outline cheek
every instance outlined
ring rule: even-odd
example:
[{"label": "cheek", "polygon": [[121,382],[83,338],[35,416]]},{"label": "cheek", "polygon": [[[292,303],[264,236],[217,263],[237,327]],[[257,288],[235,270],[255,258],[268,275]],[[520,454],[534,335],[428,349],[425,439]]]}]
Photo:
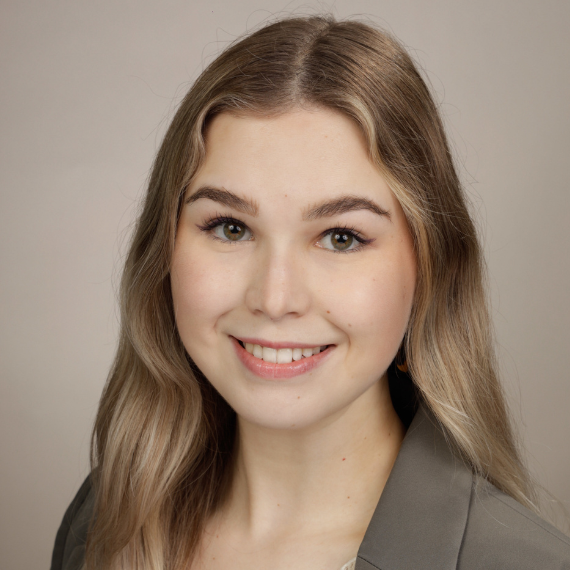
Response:
[{"label": "cheek", "polygon": [[215,328],[219,318],[234,307],[239,293],[239,289],[235,273],[229,271],[227,264],[220,263],[219,259],[195,248],[189,248],[182,243],[176,245],[171,270],[171,284],[175,316],[178,330],[184,344],[190,353],[191,346],[202,346],[214,341]]},{"label": "cheek", "polygon": [[336,295],[330,296],[328,302],[331,307],[331,315],[337,327],[347,335],[352,351],[361,355],[365,352],[369,360],[371,354],[375,354],[383,361],[387,359],[391,361],[397,350],[405,333],[412,306],[415,281],[415,263],[408,255],[396,254],[391,257],[382,256],[378,262],[369,264],[359,272],[344,276],[337,282]]}]

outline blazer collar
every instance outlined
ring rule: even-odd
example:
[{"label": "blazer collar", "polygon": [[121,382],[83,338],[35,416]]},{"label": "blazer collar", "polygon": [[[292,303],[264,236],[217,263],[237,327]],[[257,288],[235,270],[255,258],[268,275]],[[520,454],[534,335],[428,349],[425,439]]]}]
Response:
[{"label": "blazer collar", "polygon": [[395,463],[359,549],[355,570],[455,570],[468,515],[473,477],[471,470],[459,459],[453,455],[437,421],[431,413],[422,405],[418,410],[407,432]]}]

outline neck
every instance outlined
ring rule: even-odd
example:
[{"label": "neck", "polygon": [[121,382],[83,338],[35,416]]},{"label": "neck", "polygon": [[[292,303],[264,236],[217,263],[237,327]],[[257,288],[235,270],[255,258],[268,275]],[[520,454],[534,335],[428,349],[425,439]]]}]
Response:
[{"label": "neck", "polygon": [[275,430],[252,424],[238,417],[238,442],[235,466],[228,500],[223,510],[223,517],[250,538],[261,540],[281,535],[320,533],[330,531],[339,526],[363,534],[369,522],[399,450],[404,434],[404,429],[392,405],[386,379],[383,378],[348,407],[320,424],[296,430]]}]

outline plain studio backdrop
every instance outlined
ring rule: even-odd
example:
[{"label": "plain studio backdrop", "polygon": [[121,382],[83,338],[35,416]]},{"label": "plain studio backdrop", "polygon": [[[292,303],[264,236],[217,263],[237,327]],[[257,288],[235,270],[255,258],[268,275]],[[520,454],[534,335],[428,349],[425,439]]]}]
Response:
[{"label": "plain studio backdrop", "polygon": [[567,506],[570,501],[570,384],[570,299],[570,208],[568,167],[570,152],[570,3],[566,0],[349,0],[285,4],[278,0],[55,1],[3,0],[0,5],[0,240],[1,244],[0,541],[0,567],[4,570],[48,568],[56,531],[66,508],[87,473],[90,433],[98,402],[114,352],[118,326],[114,294],[131,228],[155,152],[176,105],[200,72],[231,40],[275,16],[330,11],[339,18],[354,15],[387,28],[403,41],[423,69],[436,94],[483,239],[488,265],[500,360],[510,404],[527,449],[528,462],[540,483]]}]

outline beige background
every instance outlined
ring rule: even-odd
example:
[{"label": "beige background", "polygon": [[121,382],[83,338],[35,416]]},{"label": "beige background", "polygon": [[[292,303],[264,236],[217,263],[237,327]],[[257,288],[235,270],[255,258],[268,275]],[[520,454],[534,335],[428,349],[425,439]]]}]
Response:
[{"label": "beige background", "polygon": [[88,470],[89,435],[99,397],[114,350],[117,322],[113,292],[125,245],[154,153],[175,106],[202,68],[233,38],[279,12],[309,12],[328,7],[339,17],[361,13],[400,36],[427,72],[441,106],[483,234],[490,271],[494,310],[502,367],[513,408],[525,439],[532,469],[544,486],[565,502],[570,502],[569,402],[570,244],[569,158],[570,154],[570,2],[554,0],[387,1],[339,0],[330,4],[266,0],[152,1],[56,1],[2,0],[0,7],[0,243],[0,363],[0,568],[8,570],[48,567],[55,533],[66,507]]}]

